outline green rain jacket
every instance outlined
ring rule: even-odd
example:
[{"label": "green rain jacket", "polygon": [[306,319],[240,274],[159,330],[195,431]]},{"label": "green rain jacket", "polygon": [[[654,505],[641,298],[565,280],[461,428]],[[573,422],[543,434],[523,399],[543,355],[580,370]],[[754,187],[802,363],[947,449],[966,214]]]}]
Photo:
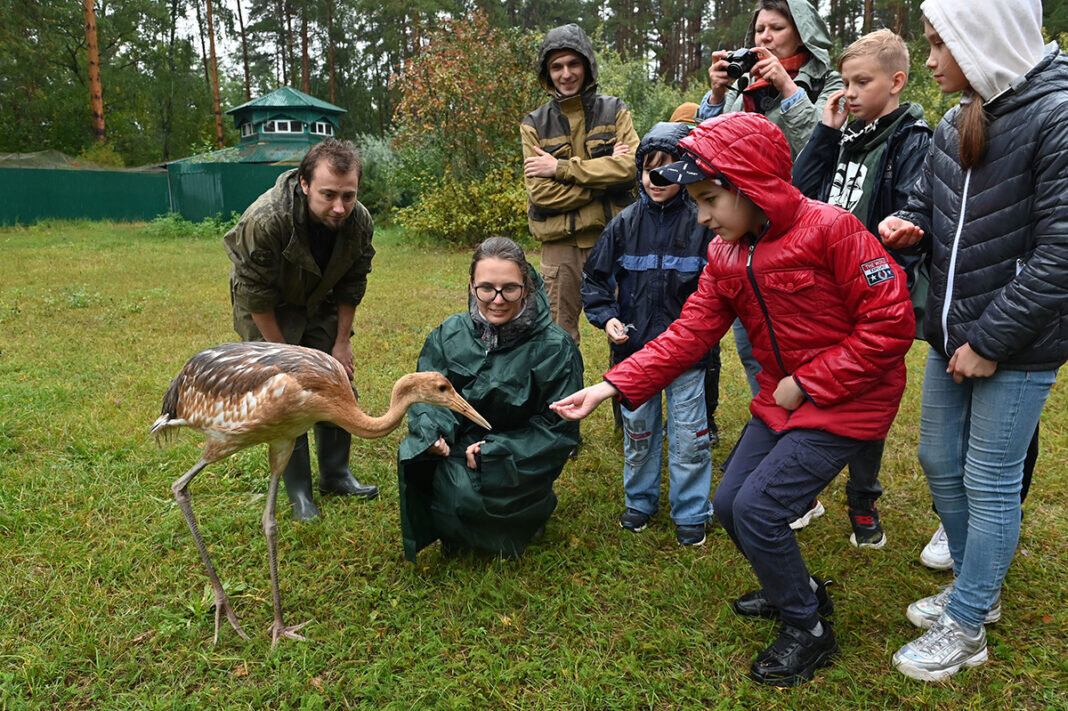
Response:
[{"label": "green rain jacket", "polygon": [[[398,457],[399,498],[404,551],[406,559],[415,563],[418,551],[439,539],[452,545],[478,548],[508,555],[519,555],[550,516],[558,503],[552,487],[579,438],[579,423],[566,421],[548,409],[549,404],[582,388],[583,364],[578,350],[569,335],[551,321],[542,278],[532,269],[536,298],[511,322],[498,329],[474,320],[470,312],[452,315],[428,336],[418,360],[418,371],[437,371],[445,375],[459,392],[494,428],[489,432],[446,408],[416,403],[408,412],[409,435],[401,442]],[[467,468],[465,461],[465,448],[482,439],[480,471]],[[451,448],[448,458],[425,453],[441,435]]]}]

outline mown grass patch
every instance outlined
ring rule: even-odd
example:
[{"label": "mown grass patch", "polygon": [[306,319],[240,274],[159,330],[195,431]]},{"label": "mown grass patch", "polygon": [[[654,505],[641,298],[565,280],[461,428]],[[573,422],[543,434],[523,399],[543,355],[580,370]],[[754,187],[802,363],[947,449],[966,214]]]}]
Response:
[{"label": "mown grass patch", "polygon": [[[0,709],[26,708],[753,709],[1062,709],[1068,706],[1068,554],[1065,547],[1066,398],[1058,385],[1045,411],[1041,454],[1017,556],[1006,582],[1004,620],[989,629],[992,662],[938,686],[905,680],[889,667],[890,654],[916,633],[902,614],[906,605],[949,579],[918,564],[917,554],[936,524],[915,451],[924,350],[917,346],[909,356],[910,387],[887,446],[881,508],[890,543],[883,551],[860,551],[849,546],[841,477],[822,497],[830,512],[799,534],[811,569],[837,579],[835,620],[844,658],[805,687],[785,692],[756,686],[745,675],[750,659],[775,636],[772,623],[735,617],[727,602],[755,584],[746,564],[718,527],[701,550],[681,550],[665,512],[641,535],[626,534],[616,524],[622,501],[620,443],[605,407],[583,425],[586,446],[556,485],[561,504],[543,541],[517,561],[469,555],[446,560],[432,547],[412,567],[401,555],[395,476],[396,448],[402,433],[353,444],[353,465],[361,479],[381,486],[381,498],[366,504],[321,497],[322,520],[295,525],[281,506],[279,545],[284,604],[290,624],[310,619],[311,644],[284,642],[270,651],[270,585],[260,519],[267,489],[266,448],[248,450],[206,469],[190,487],[202,531],[251,641],[240,640],[227,626],[212,648],[212,597],[192,540],[169,486],[197,460],[198,442],[188,434],[160,449],[147,434],[169,381],[192,353],[233,339],[227,283],[229,266],[217,237],[185,238],[143,226],[80,222],[0,232]],[[368,412],[383,412],[393,380],[413,368],[425,335],[449,313],[462,310],[469,253],[412,246],[401,231],[384,231],[376,237],[377,258],[355,325],[356,381]],[[719,421],[724,443],[713,454],[721,462],[747,417],[744,378],[727,336]],[[586,324],[582,331],[587,383],[597,381],[607,360],[604,339]]]}]

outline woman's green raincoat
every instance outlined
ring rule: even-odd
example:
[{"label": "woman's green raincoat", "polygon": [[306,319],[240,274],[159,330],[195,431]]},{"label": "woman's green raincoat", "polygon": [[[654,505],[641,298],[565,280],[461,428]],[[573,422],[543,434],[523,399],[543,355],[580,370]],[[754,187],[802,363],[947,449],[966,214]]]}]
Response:
[{"label": "woman's green raincoat", "polygon": [[[510,555],[520,554],[554,511],[557,501],[552,486],[579,440],[579,422],[567,422],[548,409],[549,404],[582,388],[582,363],[580,354],[568,334],[552,322],[541,276],[532,270],[535,295],[515,319],[497,328],[471,316],[476,307],[471,296],[470,312],[452,315],[428,336],[418,360],[418,371],[438,371],[445,375],[459,392],[494,428],[489,432],[444,407],[415,404],[408,413],[409,434],[401,443],[398,458],[399,499],[405,557],[414,563],[419,550],[439,539],[451,547],[472,547]],[[480,470],[466,467],[465,449],[482,439]],[[425,453],[426,449],[442,436],[451,448],[448,458]]]}]

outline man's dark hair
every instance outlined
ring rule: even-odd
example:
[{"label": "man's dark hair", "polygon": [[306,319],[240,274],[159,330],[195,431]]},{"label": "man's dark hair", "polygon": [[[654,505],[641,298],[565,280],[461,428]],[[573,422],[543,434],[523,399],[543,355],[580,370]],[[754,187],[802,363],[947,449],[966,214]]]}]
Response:
[{"label": "man's dark hair", "polygon": [[355,144],[350,141],[344,141],[333,138],[327,138],[311,148],[302,160],[298,170],[298,177],[305,182],[310,184],[315,170],[321,160],[327,160],[331,171],[340,174],[345,174],[355,170],[357,174],[357,181],[362,175],[362,162]]}]

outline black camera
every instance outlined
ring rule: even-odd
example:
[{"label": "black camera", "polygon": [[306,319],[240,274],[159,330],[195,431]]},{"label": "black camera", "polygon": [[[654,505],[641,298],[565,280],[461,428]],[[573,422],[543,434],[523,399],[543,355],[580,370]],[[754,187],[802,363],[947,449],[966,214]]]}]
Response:
[{"label": "black camera", "polygon": [[729,63],[725,71],[731,79],[736,80],[748,73],[759,60],[759,55],[756,53],[744,48],[730,51],[724,59]]}]

